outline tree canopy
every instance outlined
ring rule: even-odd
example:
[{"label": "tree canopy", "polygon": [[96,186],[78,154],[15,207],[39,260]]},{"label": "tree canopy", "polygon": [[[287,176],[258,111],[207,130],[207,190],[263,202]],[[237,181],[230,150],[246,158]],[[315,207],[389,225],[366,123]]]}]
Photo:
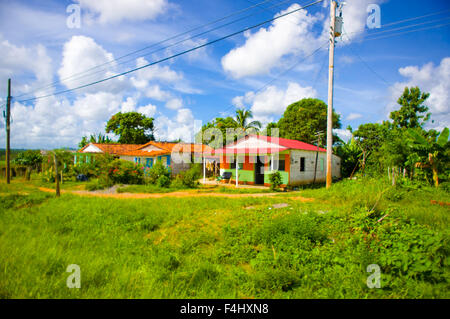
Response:
[{"label": "tree canopy", "polygon": [[[297,140],[309,143],[317,140],[316,133],[320,131],[326,132],[327,126],[327,104],[318,99],[310,98],[303,99],[288,106],[283,115],[278,122],[277,127],[278,125],[280,137]],[[341,128],[340,115],[339,115],[333,111],[333,129]],[[323,146],[326,142],[326,136],[325,134],[321,137]],[[334,141],[339,140],[338,136],[334,136]]]},{"label": "tree canopy", "polygon": [[111,117],[106,126],[106,133],[112,132],[119,136],[118,142],[124,144],[143,144],[155,139],[154,138],[154,127],[153,118],[149,118],[144,115],[137,112],[131,112],[123,113],[119,112]]},{"label": "tree canopy", "polygon": [[410,88],[406,87],[402,95],[397,102],[401,107],[399,110],[391,112],[390,117],[393,121],[393,126],[400,128],[413,128],[422,127],[429,119],[431,114],[425,112],[428,112],[429,108],[423,104],[427,100],[430,95],[429,93],[422,93],[418,87],[414,87]]}]

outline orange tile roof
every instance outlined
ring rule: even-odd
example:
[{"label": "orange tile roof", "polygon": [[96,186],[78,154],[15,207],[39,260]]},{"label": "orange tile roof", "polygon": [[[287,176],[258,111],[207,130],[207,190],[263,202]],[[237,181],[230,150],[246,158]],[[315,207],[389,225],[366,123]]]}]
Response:
[{"label": "orange tile roof", "polygon": [[78,151],[79,152],[83,152],[89,145],[93,145],[95,146],[104,152],[107,153],[114,155],[120,155],[125,152],[129,152],[133,150],[135,150],[141,145],[137,144],[110,144],[94,143],[90,143]]},{"label": "orange tile roof", "polygon": [[172,152],[165,150],[158,151],[156,150],[150,151],[134,150],[132,151],[123,153],[119,155],[127,156],[146,157],[150,157],[164,155],[169,154]]},{"label": "orange tile roof", "polygon": [[[180,151],[183,151],[185,146],[190,147],[190,153],[212,153],[213,148],[203,144],[187,143],[181,143],[159,142],[151,141],[145,144],[135,145],[137,144],[109,144],[91,143],[82,148],[77,152],[83,153],[86,148],[90,145],[94,145],[104,152],[114,155],[133,156],[142,156],[146,157],[151,156],[156,156],[163,155],[171,153],[174,147],[179,144],[181,145]],[[154,146],[162,150],[145,151],[141,149],[151,145]]]}]

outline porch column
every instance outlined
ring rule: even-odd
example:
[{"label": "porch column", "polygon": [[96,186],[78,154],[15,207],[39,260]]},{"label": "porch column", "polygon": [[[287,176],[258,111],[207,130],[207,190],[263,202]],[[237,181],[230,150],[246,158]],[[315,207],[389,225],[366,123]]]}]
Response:
[{"label": "porch column", "polygon": [[238,167],[239,165],[238,160],[238,156],[236,153],[236,186],[237,188],[239,184],[238,183]]},{"label": "porch column", "polygon": [[203,154],[203,182],[205,185],[206,181],[206,164],[205,157]]}]

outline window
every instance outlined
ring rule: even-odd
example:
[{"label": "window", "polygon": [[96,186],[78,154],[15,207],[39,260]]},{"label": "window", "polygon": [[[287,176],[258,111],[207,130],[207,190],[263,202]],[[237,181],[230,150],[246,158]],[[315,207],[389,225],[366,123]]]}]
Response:
[{"label": "window", "polygon": [[300,172],[304,172],[305,170],[305,157],[301,157],[300,160]]},{"label": "window", "polygon": [[273,160],[273,161],[271,160],[269,164],[272,171],[278,170],[279,171],[285,171],[285,160],[277,160],[279,161]]},{"label": "window", "polygon": [[[230,169],[236,169],[236,158],[235,160],[234,158],[230,164]],[[238,163],[238,169],[241,170],[243,169],[243,163]]]}]

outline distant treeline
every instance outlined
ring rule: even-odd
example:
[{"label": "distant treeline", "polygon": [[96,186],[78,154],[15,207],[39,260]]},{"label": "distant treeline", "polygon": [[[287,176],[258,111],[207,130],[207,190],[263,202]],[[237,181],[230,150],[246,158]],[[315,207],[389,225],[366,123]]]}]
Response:
[{"label": "distant treeline", "polygon": [[[11,159],[14,159],[17,155],[19,153],[25,151],[25,149],[11,149]],[[4,149],[0,149],[0,161],[5,161],[6,159],[6,150]]]}]

